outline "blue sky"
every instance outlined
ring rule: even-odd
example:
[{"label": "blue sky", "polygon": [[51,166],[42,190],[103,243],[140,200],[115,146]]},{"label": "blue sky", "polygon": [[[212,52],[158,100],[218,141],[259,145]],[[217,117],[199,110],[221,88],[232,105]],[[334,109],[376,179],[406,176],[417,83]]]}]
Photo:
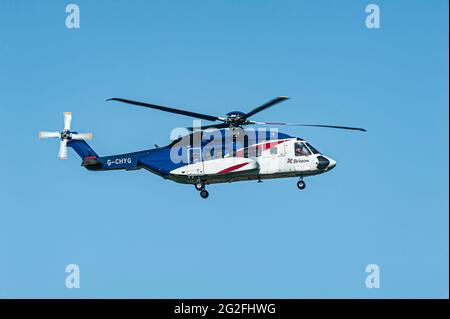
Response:
[{"label": "blue sky", "polygon": [[[76,1],[81,11],[81,29],[66,29],[65,1],[2,1],[0,7],[0,129],[2,137],[0,183],[0,297],[78,298],[82,297],[193,298],[197,297],[314,298],[448,297],[448,207],[449,150],[448,145],[448,1],[377,1],[381,11],[381,29],[366,29],[365,22],[367,1]],[[255,116],[255,120],[320,123],[366,127],[367,133],[310,128],[288,128],[281,131],[304,138],[339,163],[331,173],[307,179],[307,189],[298,191],[295,179],[215,185],[209,187],[210,197],[203,201],[193,187],[164,180],[145,171],[91,172],[81,168],[78,156],[70,149],[68,162],[57,160],[57,140],[38,141],[38,130],[59,130],[62,126],[62,111],[73,111],[73,129],[95,133],[91,146],[101,155],[123,153],[167,144],[171,128],[193,124],[189,118],[105,101],[109,97],[122,97],[169,105],[220,116],[232,110],[248,110],[278,95],[289,95],[292,99]],[[81,267],[81,289],[65,288],[65,265],[74,263]],[[381,268],[381,288],[365,288],[365,267],[373,262]]]}]

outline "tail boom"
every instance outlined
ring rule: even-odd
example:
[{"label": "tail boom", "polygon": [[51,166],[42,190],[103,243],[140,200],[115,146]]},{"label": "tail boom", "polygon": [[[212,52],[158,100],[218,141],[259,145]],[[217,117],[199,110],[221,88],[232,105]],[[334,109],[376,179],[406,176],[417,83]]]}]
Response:
[{"label": "tail boom", "polygon": [[68,147],[72,147],[75,151],[82,159],[82,164],[86,169],[95,171],[116,170],[136,170],[141,168],[139,164],[139,159],[143,156],[150,152],[149,151],[145,151],[100,157],[98,155],[84,140],[71,140],[67,145]]}]

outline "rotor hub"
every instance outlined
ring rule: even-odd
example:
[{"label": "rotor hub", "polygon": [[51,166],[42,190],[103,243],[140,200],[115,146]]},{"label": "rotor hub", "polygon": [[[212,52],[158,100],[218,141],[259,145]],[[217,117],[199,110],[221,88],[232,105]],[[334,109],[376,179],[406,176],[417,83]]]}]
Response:
[{"label": "rotor hub", "polygon": [[233,111],[226,114],[227,117],[226,120],[227,124],[228,123],[232,126],[238,126],[242,125],[245,120],[243,120],[243,118],[245,115],[245,113],[238,111]]},{"label": "rotor hub", "polygon": [[69,140],[71,137],[71,132],[68,130],[63,130],[61,133],[61,139],[64,140]]}]

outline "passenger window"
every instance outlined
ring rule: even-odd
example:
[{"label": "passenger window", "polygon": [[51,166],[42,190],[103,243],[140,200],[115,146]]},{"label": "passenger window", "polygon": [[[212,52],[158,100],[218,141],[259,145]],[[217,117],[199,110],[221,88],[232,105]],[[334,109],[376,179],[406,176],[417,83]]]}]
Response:
[{"label": "passenger window", "polygon": [[214,158],[214,149],[212,149],[210,150],[205,152],[205,160],[208,161]]},{"label": "passenger window", "polygon": [[273,145],[270,149],[270,154],[273,155],[277,155],[277,150],[278,148],[276,144],[274,147]]},{"label": "passenger window", "polygon": [[295,145],[295,156],[307,156],[311,154],[310,152],[304,143],[296,142]]},{"label": "passenger window", "polygon": [[250,146],[248,152],[249,150],[248,156],[251,158],[255,157],[255,148],[254,146]]},{"label": "passenger window", "polygon": [[201,161],[201,149],[199,148],[190,148],[189,151],[189,163],[192,164],[196,163]]},{"label": "passenger window", "polygon": [[260,146],[262,145],[257,145],[255,148],[255,157],[257,157],[261,156],[261,148]]}]

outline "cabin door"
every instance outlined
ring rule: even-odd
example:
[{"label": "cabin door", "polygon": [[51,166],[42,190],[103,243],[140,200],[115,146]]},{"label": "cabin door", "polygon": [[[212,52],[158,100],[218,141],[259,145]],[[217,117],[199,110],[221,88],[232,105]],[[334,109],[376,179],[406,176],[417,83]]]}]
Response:
[{"label": "cabin door", "polygon": [[189,148],[188,151],[188,160],[189,164],[186,168],[186,173],[189,175],[197,176],[199,175],[203,175],[204,173],[203,163],[202,158],[202,152],[201,148]]},{"label": "cabin door", "polygon": [[261,166],[260,170],[261,174],[275,174],[280,172],[281,166],[281,162],[284,158],[285,154],[285,148],[284,143],[270,142],[269,140],[264,146],[264,151],[262,156],[260,160]]}]

